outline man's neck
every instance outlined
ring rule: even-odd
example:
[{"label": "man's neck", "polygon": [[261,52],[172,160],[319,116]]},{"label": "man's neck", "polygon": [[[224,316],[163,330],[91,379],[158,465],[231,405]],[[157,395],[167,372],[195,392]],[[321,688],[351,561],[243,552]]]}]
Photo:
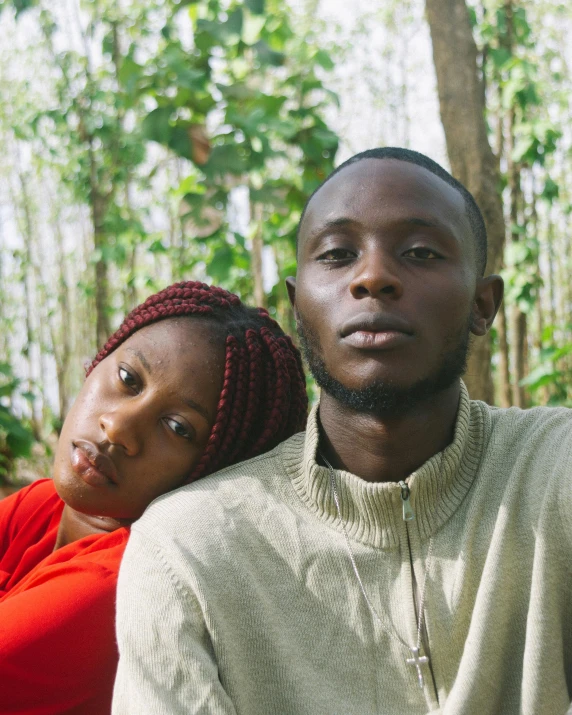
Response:
[{"label": "man's neck", "polygon": [[381,418],[370,414],[356,412],[339,403],[326,393],[322,392],[319,411],[321,427],[320,449],[334,467],[348,471],[369,482],[397,482],[406,478],[434,455],[442,450],[452,441],[460,394],[460,381],[451,387],[418,406],[409,413],[394,419]]}]

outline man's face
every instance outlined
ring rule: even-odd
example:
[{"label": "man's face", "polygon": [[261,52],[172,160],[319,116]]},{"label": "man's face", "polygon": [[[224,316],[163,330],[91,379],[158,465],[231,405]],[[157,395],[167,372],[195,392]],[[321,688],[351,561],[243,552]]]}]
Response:
[{"label": "man's face", "polygon": [[320,364],[328,376],[348,390],[358,391],[378,386],[387,386],[404,393],[427,381],[444,381],[440,373],[449,370],[455,379],[462,371],[472,317],[477,279],[475,248],[462,197],[455,189],[428,171],[413,164],[390,159],[364,159],[346,168],[330,180],[310,202],[300,230],[297,279],[295,290],[290,286],[296,314],[311,363]]}]

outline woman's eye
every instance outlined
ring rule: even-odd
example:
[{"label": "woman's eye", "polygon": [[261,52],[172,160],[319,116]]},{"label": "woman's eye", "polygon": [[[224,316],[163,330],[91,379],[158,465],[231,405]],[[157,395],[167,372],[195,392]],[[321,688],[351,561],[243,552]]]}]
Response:
[{"label": "woman's eye", "polygon": [[422,247],[416,247],[407,250],[403,255],[419,259],[438,259],[442,257],[430,248]]},{"label": "woman's eye", "polygon": [[118,372],[120,380],[128,387],[132,389],[137,389],[138,384],[135,376],[123,367],[119,367],[119,372]]},{"label": "woman's eye", "polygon": [[346,260],[354,255],[350,250],[342,248],[335,248],[324,252],[318,258],[318,260],[323,261],[337,261]]},{"label": "woman's eye", "polygon": [[165,421],[166,423],[173,432],[179,436],[184,438],[190,440],[192,437],[190,433],[185,426],[176,420],[172,418],[166,418]]}]

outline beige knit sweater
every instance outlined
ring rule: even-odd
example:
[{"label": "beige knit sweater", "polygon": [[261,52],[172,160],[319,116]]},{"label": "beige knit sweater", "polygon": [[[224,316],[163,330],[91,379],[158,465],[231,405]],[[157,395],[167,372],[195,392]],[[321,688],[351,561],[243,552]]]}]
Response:
[{"label": "beige knit sweater", "polygon": [[[334,504],[327,470],[316,463],[318,434],[316,409],[312,412],[306,433],[295,436],[271,452],[157,499],[133,529],[119,577],[118,638],[121,653],[113,715],[351,715],[440,713],[447,715],[564,715],[572,701],[572,411],[564,409],[500,410],[469,400],[463,387],[453,443],[408,478],[415,521],[404,522],[400,488],[394,484],[370,484],[346,472],[336,472],[342,512],[365,589],[384,624],[375,621],[359,588]],[[433,543],[425,597],[425,649],[431,665],[423,665],[424,687],[420,688],[415,667],[406,663],[416,639],[415,583],[423,584],[430,538]]]}]

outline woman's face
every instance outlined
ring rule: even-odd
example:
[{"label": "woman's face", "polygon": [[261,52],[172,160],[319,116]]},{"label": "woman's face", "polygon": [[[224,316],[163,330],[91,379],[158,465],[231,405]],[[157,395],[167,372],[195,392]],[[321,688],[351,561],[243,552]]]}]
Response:
[{"label": "woman's face", "polygon": [[61,498],[73,509],[82,513],[131,520],[138,518],[154,498],[184,483],[203,453],[213,425],[223,381],[225,354],[224,340],[211,321],[184,317],[167,319],[139,330],[100,363],[89,376],[65,421],[57,447],[54,468],[54,483]]}]

